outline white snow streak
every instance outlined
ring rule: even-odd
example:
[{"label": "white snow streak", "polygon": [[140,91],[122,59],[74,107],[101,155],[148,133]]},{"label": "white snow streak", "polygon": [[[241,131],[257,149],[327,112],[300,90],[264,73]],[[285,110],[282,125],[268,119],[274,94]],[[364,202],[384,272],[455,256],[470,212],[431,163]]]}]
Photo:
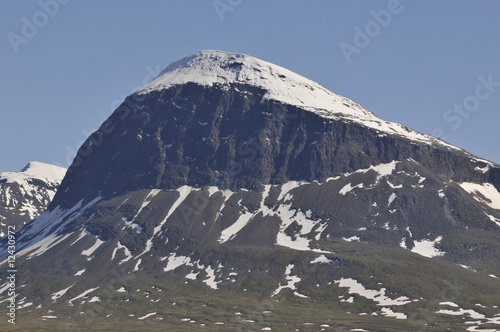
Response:
[{"label": "white snow streak", "polygon": [[377,303],[378,306],[399,306],[407,304],[413,301],[408,298],[409,297],[402,296],[395,299],[392,299],[385,295],[386,288],[382,288],[379,290],[373,290],[367,289],[360,283],[356,280],[351,278],[342,278],[339,280],[334,281],[341,287],[344,287],[348,288],[348,294],[357,294],[373,301]]},{"label": "white snow streak", "polygon": [[142,320],[151,316],[156,315],[157,312],[151,312],[153,313],[149,313],[144,316],[140,317],[137,318],[140,320]]},{"label": "white snow streak", "polygon": [[82,275],[85,271],[86,270],[84,267],[84,269],[77,271],[74,275],[74,276],[78,276]]},{"label": "white snow streak", "polygon": [[85,291],[79,295],[75,297],[68,301],[69,304],[72,305],[73,305],[73,301],[84,297],[88,294],[98,289],[100,287],[94,287],[96,288],[91,288]]},{"label": "white snow streak", "polygon": [[341,195],[345,195],[352,190],[356,188],[363,188],[363,183],[358,184],[354,186],[353,187],[351,183],[349,183],[343,187],[339,192]]},{"label": "white snow streak", "polygon": [[52,294],[52,297],[51,297],[54,302],[65,294],[69,289],[75,285],[75,284],[72,285],[66,288]]},{"label": "white snow streak", "polygon": [[94,245],[86,250],[82,251],[82,255],[89,256],[89,257],[106,241],[103,241],[98,238],[96,238],[96,241]]}]

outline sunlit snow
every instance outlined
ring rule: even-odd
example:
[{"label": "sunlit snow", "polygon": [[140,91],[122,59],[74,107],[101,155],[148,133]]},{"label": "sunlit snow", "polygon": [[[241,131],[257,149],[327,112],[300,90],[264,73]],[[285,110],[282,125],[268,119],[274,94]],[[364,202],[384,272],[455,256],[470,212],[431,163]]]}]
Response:
[{"label": "sunlit snow", "polygon": [[476,183],[464,182],[459,184],[463,189],[472,195],[475,200],[488,206],[494,209],[500,209],[500,193],[493,185],[489,183],[484,183],[480,184]]},{"label": "sunlit snow", "polygon": [[360,283],[356,280],[351,278],[342,278],[339,280],[334,281],[341,287],[345,287],[348,288],[348,294],[357,294],[373,301],[377,303],[378,306],[398,306],[407,304],[413,301],[409,299],[409,298],[405,296],[401,296],[397,298],[393,299],[385,295],[386,288],[382,288],[379,290],[375,290],[367,289]]},{"label": "sunlit snow", "polygon": [[70,288],[74,286],[74,284],[73,284],[68,287],[61,290],[52,294],[52,300],[55,301],[65,294]]},{"label": "sunlit snow", "polygon": [[[285,285],[281,285],[281,282],[277,289],[273,292],[271,296],[273,297],[280,293],[281,290],[285,289],[289,289],[295,291],[297,290],[296,285],[298,283],[301,281],[301,278],[295,275],[292,275],[291,272],[294,267],[294,264],[288,264],[286,268],[285,275],[285,279],[287,283]],[[300,297],[304,297],[305,296],[299,293],[295,292],[294,293],[294,294]]]},{"label": "sunlit snow", "polygon": [[434,247],[437,243],[438,245],[442,239],[442,236],[438,236],[435,240],[426,240],[426,239],[418,241],[414,241],[414,247],[410,250],[413,252],[429,258],[440,256],[444,255],[445,253]]}]

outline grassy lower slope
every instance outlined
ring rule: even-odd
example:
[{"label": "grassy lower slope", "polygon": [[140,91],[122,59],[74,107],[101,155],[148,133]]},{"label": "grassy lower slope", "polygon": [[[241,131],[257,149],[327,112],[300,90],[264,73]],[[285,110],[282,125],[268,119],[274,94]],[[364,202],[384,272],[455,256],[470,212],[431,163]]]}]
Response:
[{"label": "grassy lower slope", "polygon": [[[446,262],[419,256],[408,251],[361,243],[343,243],[331,248],[335,253],[326,255],[339,263],[311,264],[311,260],[320,254],[278,248],[254,249],[237,247],[225,248],[226,260],[250,256],[254,258],[253,268],[243,271],[241,267],[234,282],[221,283],[218,290],[211,289],[202,281],[206,278],[200,274],[197,280],[185,279],[192,269],[183,265],[172,272],[149,272],[144,270],[110,279],[107,283],[86,279],[84,284],[77,283],[63,296],[54,302],[49,295],[68,284],[68,280],[47,275],[28,285],[21,295],[34,304],[17,311],[17,325],[7,324],[7,317],[0,322],[0,331],[238,331],[254,331],[270,328],[274,331],[319,331],[349,331],[354,328],[372,331],[462,331],[471,326],[498,329],[500,325],[482,324],[499,313],[500,280],[471,272]],[[336,283],[343,278],[353,278],[367,290],[379,292],[384,288],[384,296],[393,300],[404,295],[412,301],[404,305],[378,305],[377,302]],[[288,284],[283,268],[288,264],[294,264],[293,274],[302,279],[295,285],[297,289],[283,289],[275,296],[270,296],[279,286]],[[473,318],[469,314],[455,315],[436,313],[440,310],[458,311],[458,308],[442,305],[443,302],[454,302],[463,310],[471,310],[478,315],[484,315],[485,319]],[[87,289],[100,286],[97,290],[80,299],[67,302]],[[404,315],[405,319],[385,316],[388,311]],[[469,320],[477,323],[464,324]],[[294,292],[308,297],[299,297]]]}]

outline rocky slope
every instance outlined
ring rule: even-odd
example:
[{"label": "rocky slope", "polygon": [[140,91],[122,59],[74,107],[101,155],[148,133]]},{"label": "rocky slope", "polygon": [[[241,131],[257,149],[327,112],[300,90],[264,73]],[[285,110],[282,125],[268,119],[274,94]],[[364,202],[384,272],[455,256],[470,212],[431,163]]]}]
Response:
[{"label": "rocky slope", "polygon": [[285,69],[248,56],[217,51],[202,51],[167,67],[154,81],[130,96],[82,146],[48,210],[18,232],[21,305],[32,323],[42,318],[48,331],[68,323],[75,329],[117,328],[137,330],[202,328],[210,330],[313,329],[425,330],[432,325],[439,330],[497,326],[500,266],[500,167],[437,139],[381,119],[361,106]]}]

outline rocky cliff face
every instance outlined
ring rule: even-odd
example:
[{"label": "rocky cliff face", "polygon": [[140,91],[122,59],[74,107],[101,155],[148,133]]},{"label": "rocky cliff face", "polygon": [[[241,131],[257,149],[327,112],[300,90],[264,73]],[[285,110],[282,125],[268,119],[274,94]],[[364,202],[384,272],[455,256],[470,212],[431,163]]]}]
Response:
[{"label": "rocky cliff face", "polygon": [[[151,301],[157,301],[149,310],[170,328],[186,318],[166,303],[170,298],[157,292],[159,286],[175,297],[175,289],[183,289],[186,308],[206,324],[212,319],[225,319],[229,329],[242,328],[244,322],[227,317],[227,312],[199,312],[195,304],[212,297],[214,308],[233,300],[253,314],[270,303],[287,314],[262,321],[272,321],[275,329],[303,326],[303,312],[292,309],[305,306],[321,315],[313,319],[318,328],[330,311],[344,313],[336,328],[370,328],[376,323],[382,329],[408,330],[431,323],[443,329],[450,315],[467,315],[478,320],[467,326],[494,324],[500,264],[500,167],[437,139],[381,119],[359,105],[285,69],[247,56],[206,50],[171,65],[147,86],[129,97],[82,146],[49,209],[18,233],[25,303],[60,312],[65,321],[86,325],[85,320],[67,313],[68,306],[91,306],[98,316],[115,315],[117,323]],[[451,314],[439,306],[452,298],[440,292],[451,276],[467,290],[453,297],[457,309]],[[361,322],[347,318],[352,313],[370,316]],[[110,307],[95,308],[105,297]],[[42,314],[38,307],[32,311],[33,319]],[[47,277],[36,282],[34,275],[42,273]],[[452,322],[457,329],[463,327],[462,321]],[[145,297],[137,289],[148,289]],[[248,304],[258,297],[258,305]]]},{"label": "rocky cliff face", "polygon": [[328,178],[383,163],[411,158],[423,166],[434,170],[437,176],[459,182],[491,183],[500,189],[499,169],[488,162],[475,157],[461,150],[437,143],[433,144],[413,141],[404,136],[388,134],[351,121],[341,121],[325,118],[319,114],[273,100],[263,100],[267,91],[248,85],[232,84],[219,87],[204,87],[193,83],[173,87],[167,90],[151,92],[145,96],[132,95],[82,147],[77,158],[78,162],[70,168],[70,175],[61,188],[69,190],[56,199],[54,204],[69,208],[87,195],[89,200],[100,195],[109,196],[131,190],[150,188],[174,189],[183,185],[198,186],[217,186],[223,189],[243,188],[261,190],[265,184],[283,184],[289,181],[323,181]]},{"label": "rocky cliff face", "polygon": [[7,227],[12,225],[16,231],[27,222],[33,219],[44,211],[52,200],[64,176],[66,169],[38,162],[30,162],[24,169],[19,172],[6,172],[0,173],[0,236],[4,236],[7,232]]}]

